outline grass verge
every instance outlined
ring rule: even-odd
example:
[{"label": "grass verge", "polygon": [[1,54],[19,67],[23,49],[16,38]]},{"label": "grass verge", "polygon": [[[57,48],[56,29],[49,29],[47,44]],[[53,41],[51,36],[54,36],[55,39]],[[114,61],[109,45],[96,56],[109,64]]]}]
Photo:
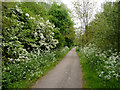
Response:
[{"label": "grass verge", "polygon": [[77,53],[80,59],[80,62],[83,75],[82,74],[83,77],[82,78],[84,82],[83,83],[82,89],[83,88],[97,88],[101,87],[101,84],[103,84],[99,82],[99,78],[97,77],[96,72],[93,71],[95,70],[91,70],[86,63],[86,58],[83,58],[82,56],[82,52],[81,54],[78,50]]},{"label": "grass verge", "polygon": [[82,74],[83,78],[82,76],[83,81],[83,85],[82,88],[120,88],[120,86],[119,82],[115,81],[116,80],[112,81],[105,81],[101,79],[98,75],[96,70],[95,65],[90,65],[88,62],[88,58],[85,57],[85,56],[80,50],[76,49],[78,55],[80,59],[80,62],[83,75]]}]

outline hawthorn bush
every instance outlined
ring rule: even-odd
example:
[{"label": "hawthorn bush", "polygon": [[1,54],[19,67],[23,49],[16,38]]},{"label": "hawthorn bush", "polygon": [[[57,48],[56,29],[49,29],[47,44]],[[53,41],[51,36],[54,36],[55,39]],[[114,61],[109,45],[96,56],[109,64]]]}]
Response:
[{"label": "hawthorn bush", "polygon": [[[3,60],[6,62],[11,61],[15,61],[21,59],[25,59],[29,58],[27,56],[28,53],[33,52],[37,50],[37,51],[39,50],[40,52],[44,50],[49,50],[55,48],[57,43],[58,43],[58,40],[54,39],[54,31],[58,29],[59,28],[55,28],[55,26],[48,21],[50,20],[45,21],[42,17],[38,15],[35,17],[30,16],[28,13],[24,13],[17,5],[15,8],[7,8],[10,12],[5,12],[6,14],[4,15],[3,13],[3,30],[2,34],[3,34],[2,42]],[[5,20],[9,22],[12,22],[12,25],[10,26],[5,26]],[[6,16],[9,14],[7,13],[11,13],[10,16]]]}]

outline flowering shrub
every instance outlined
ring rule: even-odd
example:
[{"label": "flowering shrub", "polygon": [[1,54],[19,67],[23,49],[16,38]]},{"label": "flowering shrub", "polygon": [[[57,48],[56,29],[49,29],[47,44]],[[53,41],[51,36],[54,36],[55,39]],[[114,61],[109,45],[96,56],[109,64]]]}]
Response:
[{"label": "flowering shrub", "polygon": [[[42,5],[31,2],[25,3],[27,2],[18,2],[12,3],[8,2],[4,3],[2,3],[2,84],[3,88],[11,87],[12,88],[18,88],[22,87],[25,88],[23,83],[19,82],[24,80],[29,81],[37,79],[35,78],[39,78],[43,75],[44,75],[47,70],[55,65],[56,65],[57,61],[65,55],[69,49],[67,46],[64,48],[57,48],[59,36],[62,37],[60,31],[59,33],[60,28],[56,28],[54,24],[50,23],[46,14],[46,12],[47,8],[45,6],[49,5],[44,3]],[[61,43],[59,47],[62,47]],[[18,84],[20,86],[17,86],[17,82]]]},{"label": "flowering shrub", "polygon": [[[28,59],[28,53],[40,50],[39,52],[43,51],[44,50],[48,50],[52,49],[56,47],[56,44],[58,44],[58,40],[54,39],[54,31],[58,29],[59,28],[55,28],[55,26],[48,21],[50,20],[45,21],[43,18],[38,15],[35,17],[30,16],[28,13],[23,12],[20,8],[16,6],[16,8],[10,9],[8,10],[10,10],[12,14],[11,17],[8,17],[7,14],[7,12],[5,16],[3,16],[3,21],[7,19],[9,21],[11,18],[13,25],[11,27],[7,26],[6,25],[3,29],[3,37],[2,41],[3,51],[3,59],[5,62],[9,62],[9,61],[14,63],[14,61],[18,61],[22,59],[23,60]],[[3,24],[4,26],[4,23]]]},{"label": "flowering shrub", "polygon": [[[35,78],[36,77],[41,77],[48,68],[46,67],[50,67],[57,62],[58,58],[60,58],[70,49],[68,48],[56,50],[55,49],[57,44],[59,43],[57,39],[54,38],[54,32],[58,30],[60,28],[55,28],[55,26],[48,21],[50,20],[46,20],[39,15],[35,15],[31,16],[30,12],[26,12],[16,5],[16,7],[14,8],[2,8],[6,10],[1,11],[3,12],[3,20],[2,27],[3,25],[2,32],[2,57],[2,86],[5,87],[12,87],[13,89],[13,83],[18,82],[22,80],[27,79],[31,80]],[[7,13],[6,11],[7,9]]]},{"label": "flowering shrub", "polygon": [[[82,48],[76,51],[80,51],[81,53],[82,55],[83,53],[82,58],[83,56],[86,60],[81,63],[83,63],[88,65],[88,66],[91,70],[95,70],[97,73],[98,77],[102,80],[107,83],[109,80],[109,82],[118,81],[119,76],[118,67],[118,62],[120,59],[117,52],[114,53],[110,50],[106,51],[102,51],[99,49],[94,46],[96,45],[90,44],[86,47]],[[108,54],[109,52],[109,56]]]},{"label": "flowering shrub", "polygon": [[13,61],[16,63],[10,63],[6,66],[3,62],[2,73],[2,84],[3,88],[14,88],[12,87],[18,88],[17,86],[13,86],[13,83],[15,83],[25,79],[30,80],[34,79],[35,78],[40,78],[43,74],[44,76],[44,74],[48,68],[48,67],[52,67],[51,66],[56,64],[60,57],[61,59],[69,50],[69,48],[60,48],[62,49],[58,49],[53,51],[49,51],[39,52],[39,50],[34,52],[34,53],[32,52],[28,54],[28,59],[24,59],[20,58],[20,60]]}]

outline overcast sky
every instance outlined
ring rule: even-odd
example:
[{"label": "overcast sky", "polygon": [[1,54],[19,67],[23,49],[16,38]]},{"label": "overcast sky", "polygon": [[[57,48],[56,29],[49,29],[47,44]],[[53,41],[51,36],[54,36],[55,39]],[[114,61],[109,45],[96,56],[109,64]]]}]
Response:
[{"label": "overcast sky", "polygon": [[[61,1],[69,7],[67,8],[70,8],[71,10],[72,6],[72,2],[76,0],[63,0]],[[97,1],[98,6],[106,0],[91,0],[93,1]]]},{"label": "overcast sky", "polygon": [[[91,0],[92,2],[96,2],[95,7],[95,8],[97,11],[101,11],[102,9],[101,8],[101,4],[105,3],[107,1],[112,1],[112,2],[117,0]],[[72,10],[73,8],[72,2],[77,0],[62,0],[63,3],[66,4],[69,9]],[[79,27],[80,25],[80,23],[77,18],[76,20],[75,18],[74,22],[76,23],[75,27]],[[96,13],[95,11],[94,13]]]},{"label": "overcast sky", "polygon": [[[62,0],[63,3],[66,4],[69,9],[72,10],[73,8],[72,2],[77,0]],[[98,9],[96,10],[101,10],[101,4],[105,1],[103,0],[91,0],[92,2],[96,2],[95,7]],[[75,26],[75,27],[79,27],[80,25],[80,23],[78,19],[75,18],[73,19],[76,25]],[[94,11],[94,13],[95,13],[95,12]]]},{"label": "overcast sky", "polygon": [[[67,8],[70,8],[71,10],[72,6],[72,1],[76,1],[74,0],[63,0],[61,1],[69,7]],[[96,1],[98,6],[98,8],[101,4],[102,3],[106,1],[117,1],[115,0],[90,0],[92,1]]]}]

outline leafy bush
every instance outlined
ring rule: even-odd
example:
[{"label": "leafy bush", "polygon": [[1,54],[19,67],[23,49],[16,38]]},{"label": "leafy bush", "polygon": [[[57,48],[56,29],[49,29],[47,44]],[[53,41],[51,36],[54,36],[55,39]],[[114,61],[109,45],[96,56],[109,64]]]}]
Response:
[{"label": "leafy bush", "polygon": [[95,15],[95,19],[94,20],[90,22],[85,31],[84,35],[83,35],[79,37],[83,39],[81,40],[80,40],[82,45],[84,46],[88,44],[89,43],[94,43],[95,45],[103,50],[108,50],[112,48],[115,49],[117,49],[118,52],[120,52],[120,27],[118,27],[119,25],[119,21],[118,21],[120,18],[119,19],[120,14],[119,9],[118,7],[120,6],[120,2],[116,2],[118,1],[114,2],[106,2],[104,5],[104,11],[99,13]]},{"label": "leafy bush", "polygon": [[41,51],[44,50],[49,50],[55,48],[57,43],[58,43],[58,40],[54,39],[54,31],[58,29],[59,28],[55,28],[54,25],[49,22],[49,20],[45,21],[43,18],[38,15],[36,17],[32,17],[27,13],[23,12],[20,8],[21,7],[16,6],[16,7],[11,9],[8,8],[9,11],[10,9],[11,14],[11,16],[7,16],[8,13],[6,13],[3,17],[3,21],[7,19],[9,21],[11,18],[13,25],[11,27],[7,26],[5,26],[4,27],[5,23],[3,23],[4,28],[3,29],[3,37],[2,41],[3,51],[3,60],[6,62],[19,60],[20,58],[25,59],[25,58],[28,59],[28,53],[33,52],[37,50]]}]

